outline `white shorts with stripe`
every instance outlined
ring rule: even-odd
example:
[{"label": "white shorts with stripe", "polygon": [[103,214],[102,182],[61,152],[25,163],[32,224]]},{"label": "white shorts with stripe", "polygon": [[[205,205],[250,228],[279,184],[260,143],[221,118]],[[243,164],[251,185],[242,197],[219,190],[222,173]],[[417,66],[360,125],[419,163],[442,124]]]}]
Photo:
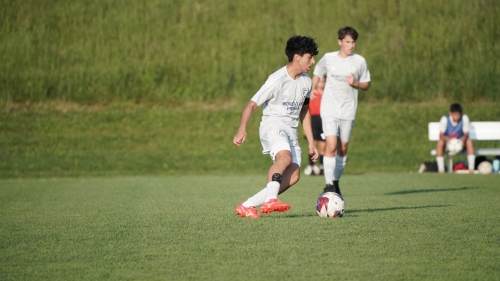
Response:
[{"label": "white shorts with stripe", "polygon": [[259,130],[260,138],[263,149],[262,154],[270,154],[271,159],[275,162],[275,157],[278,152],[283,150],[287,150],[291,152],[292,158],[292,162],[298,164],[300,168],[301,162],[301,149],[298,141],[297,130],[292,128],[288,126],[277,124],[271,124],[269,125],[261,126]]},{"label": "white shorts with stripe", "polygon": [[323,129],[325,136],[339,136],[342,142],[349,142],[350,137],[354,126],[354,120],[343,120],[335,118],[331,116],[322,116]]}]

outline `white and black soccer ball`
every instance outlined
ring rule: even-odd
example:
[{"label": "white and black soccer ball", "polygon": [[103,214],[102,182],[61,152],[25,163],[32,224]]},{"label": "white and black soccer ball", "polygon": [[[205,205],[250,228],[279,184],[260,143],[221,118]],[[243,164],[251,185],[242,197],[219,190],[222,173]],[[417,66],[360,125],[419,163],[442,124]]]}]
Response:
[{"label": "white and black soccer ball", "polygon": [[344,200],[341,195],[334,192],[326,192],[321,194],[317,200],[316,204],[316,208],[317,214],[321,217],[329,218],[342,217],[345,211],[345,204]]},{"label": "white and black soccer ball", "polygon": [[454,155],[457,154],[462,151],[463,147],[463,145],[462,141],[456,138],[452,138],[454,139],[449,140],[447,144],[447,150],[450,155]]}]

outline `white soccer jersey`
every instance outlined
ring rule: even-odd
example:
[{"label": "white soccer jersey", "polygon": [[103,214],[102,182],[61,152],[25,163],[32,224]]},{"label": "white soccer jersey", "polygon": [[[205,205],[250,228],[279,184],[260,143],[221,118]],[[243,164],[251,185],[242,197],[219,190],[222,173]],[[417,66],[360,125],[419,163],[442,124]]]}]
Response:
[{"label": "white soccer jersey", "polygon": [[259,106],[264,104],[261,125],[262,126],[278,122],[283,123],[293,128],[298,128],[299,116],[305,99],[309,97],[312,86],[311,78],[305,73],[301,73],[297,80],[292,79],[289,75],[285,66],[270,75],[265,83],[255,95],[251,99]]},{"label": "white soccer jersey", "polygon": [[353,74],[356,80],[360,82],[370,82],[370,74],[365,59],[361,56],[354,53],[346,58],[339,57],[339,51],[325,54],[318,63],[315,68],[313,74],[319,77],[327,76],[326,83],[322,99],[320,111],[322,116],[332,116],[335,118],[345,120],[354,120],[356,116],[358,97],[358,89],[349,85],[347,82],[348,75]]}]

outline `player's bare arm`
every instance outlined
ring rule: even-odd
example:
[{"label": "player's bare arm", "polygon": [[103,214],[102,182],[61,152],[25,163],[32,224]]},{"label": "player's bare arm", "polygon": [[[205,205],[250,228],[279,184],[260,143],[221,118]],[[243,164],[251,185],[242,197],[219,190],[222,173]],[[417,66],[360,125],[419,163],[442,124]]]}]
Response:
[{"label": "player's bare arm", "polygon": [[312,80],[312,90],[311,97],[309,98],[314,99],[318,98],[317,97],[317,93],[315,89],[316,89],[319,83],[320,79],[321,78],[315,75],[313,75]]},{"label": "player's bare arm", "polygon": [[237,133],[234,137],[233,139],[233,143],[237,146],[241,146],[246,140],[247,135],[246,130],[246,129],[248,122],[253,114],[253,113],[258,106],[254,101],[249,101],[249,103],[248,103],[243,111],[239,128]]},{"label": "player's bare arm", "polygon": [[447,136],[442,132],[440,132],[440,139],[445,141],[446,144],[451,138],[452,137]]},{"label": "player's bare arm", "polygon": [[468,132],[464,132],[464,134],[460,139],[460,141],[463,142],[461,143],[465,145],[468,138],[469,133]]},{"label": "player's bare arm", "polygon": [[347,76],[347,80],[348,84],[359,89],[364,90],[368,90],[370,85],[370,82],[360,82],[355,79],[354,75],[350,74],[352,75]]},{"label": "player's bare arm", "polygon": [[308,147],[309,155],[312,155],[311,159],[315,162],[316,162],[319,156],[319,153],[315,145],[313,136],[312,131],[311,119],[309,111],[309,105],[303,105],[300,114],[300,119],[302,123],[303,129],[308,142]]}]

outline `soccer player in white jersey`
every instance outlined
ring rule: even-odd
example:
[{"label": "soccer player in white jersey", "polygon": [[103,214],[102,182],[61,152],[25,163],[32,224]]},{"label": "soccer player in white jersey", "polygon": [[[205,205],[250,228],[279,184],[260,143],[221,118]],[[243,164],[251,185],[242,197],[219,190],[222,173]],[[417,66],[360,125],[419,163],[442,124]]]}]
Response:
[{"label": "soccer player in white jersey", "polygon": [[288,64],[270,75],[265,83],[255,95],[250,100],[243,111],[239,128],[232,142],[237,146],[241,146],[246,140],[247,135],[246,130],[247,124],[253,113],[259,106],[263,104],[263,114],[259,130],[260,139],[263,149],[262,154],[270,154],[273,163],[268,171],[266,187],[237,206],[236,214],[242,217],[259,219],[260,215],[256,208],[261,205],[260,212],[266,214],[273,212],[285,212],[290,209],[290,205],[281,201],[276,197],[298,181],[300,177],[301,150],[299,146],[297,129],[300,118],[308,143],[309,154],[316,160],[318,156],[318,152],[314,144],[308,107],[310,92],[312,88],[312,82],[307,73],[315,62],[313,57],[319,52],[314,39],[304,36],[293,36],[287,41],[285,52],[288,58]]},{"label": "soccer player in white jersey", "polygon": [[[323,192],[334,192],[341,194],[339,185],[339,181],[345,167],[347,159],[347,150],[350,137],[353,128],[356,115],[358,96],[358,89],[364,90],[368,90],[370,83],[370,74],[365,59],[361,56],[353,52],[355,47],[358,34],[354,28],[347,26],[338,30],[338,43],[340,47],[339,51],[327,53],[322,57],[316,66],[313,73],[313,88],[315,90],[321,77],[326,77],[326,83],[322,98],[320,111],[323,124],[323,130],[326,137],[326,149],[323,162],[326,185]],[[313,93],[311,99],[315,98]]]},{"label": "soccer player in white jersey", "polygon": [[437,154],[436,159],[439,173],[445,173],[444,157],[443,157],[446,144],[452,139],[455,138],[459,139],[462,143],[467,153],[468,165],[469,173],[474,173],[475,167],[475,152],[473,143],[469,136],[470,121],[468,116],[466,114],[462,114],[462,108],[460,104],[456,103],[450,105],[450,109],[448,115],[442,116],[440,120],[440,126],[439,124],[440,134],[439,139],[436,145],[436,150]]}]

